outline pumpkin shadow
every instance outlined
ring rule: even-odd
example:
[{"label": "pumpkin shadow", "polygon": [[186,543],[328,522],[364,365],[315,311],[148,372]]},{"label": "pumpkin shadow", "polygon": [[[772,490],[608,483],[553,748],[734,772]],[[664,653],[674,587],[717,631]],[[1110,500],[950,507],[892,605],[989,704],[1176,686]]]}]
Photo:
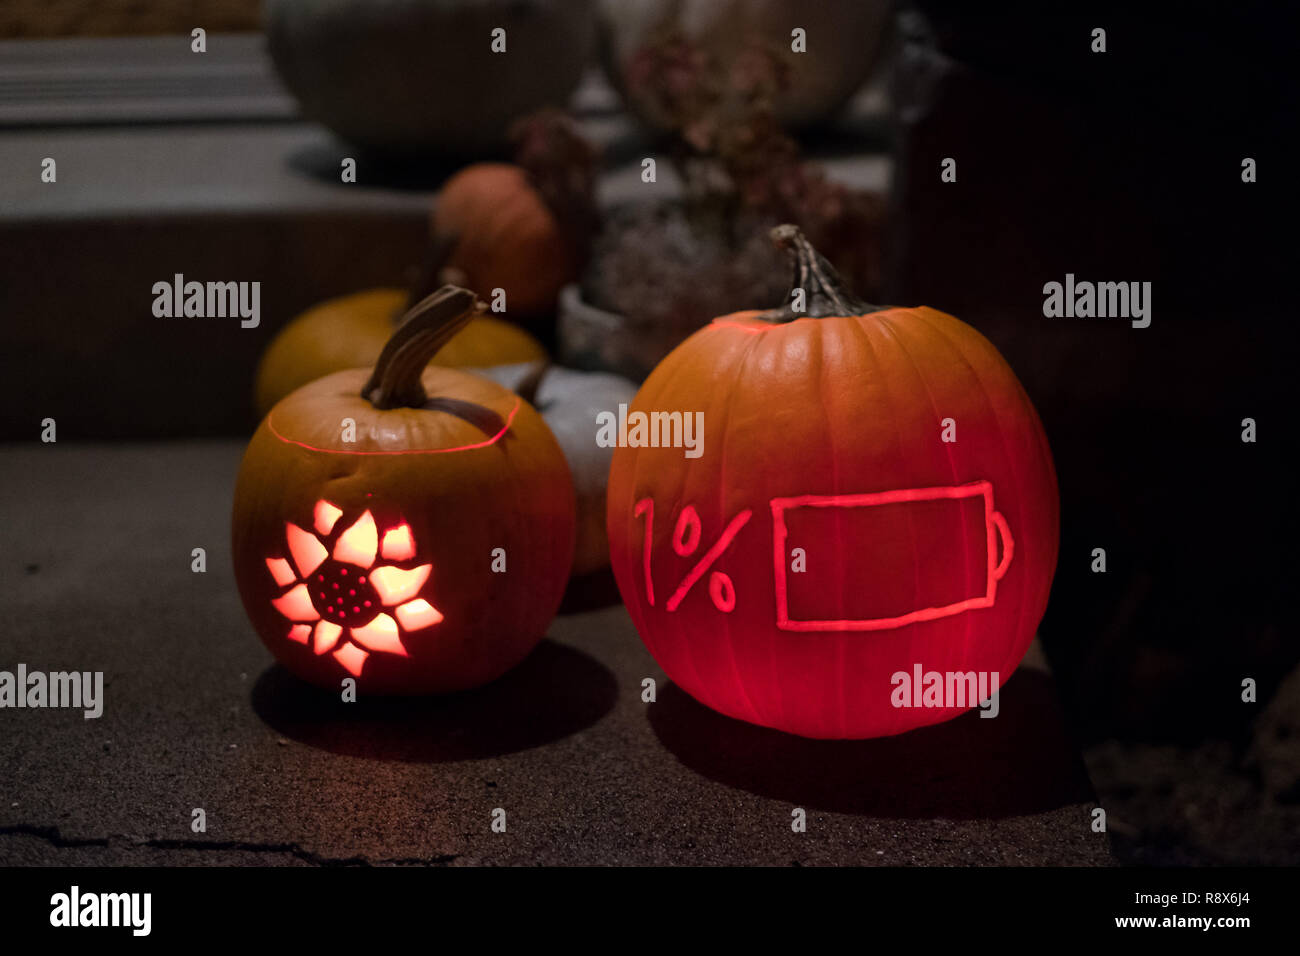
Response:
[{"label": "pumpkin shadow", "polygon": [[607,566],[598,570],[570,578],[557,613],[564,615],[596,610],[620,604],[622,600],[612,569]]},{"label": "pumpkin shadow", "polygon": [[1084,767],[1066,733],[1051,678],[1039,671],[1023,671],[1000,690],[1000,714],[991,720],[972,710],[953,720],[890,737],[865,740],[810,740],[716,714],[672,683],[663,688],[648,718],[657,737],[684,765],[710,779],[738,789],[808,809],[886,818],[986,819],[1031,814],[1096,799]]},{"label": "pumpkin shadow", "polygon": [[331,753],[384,761],[434,763],[490,757],[531,749],[562,738],[590,726],[611,710],[619,692],[614,674],[587,654],[546,639],[519,665],[483,688],[435,697],[363,697],[354,703],[343,703],[337,691],[326,691],[299,680],[279,664],[271,665],[256,681],[249,696],[255,713],[273,730],[285,737]]}]

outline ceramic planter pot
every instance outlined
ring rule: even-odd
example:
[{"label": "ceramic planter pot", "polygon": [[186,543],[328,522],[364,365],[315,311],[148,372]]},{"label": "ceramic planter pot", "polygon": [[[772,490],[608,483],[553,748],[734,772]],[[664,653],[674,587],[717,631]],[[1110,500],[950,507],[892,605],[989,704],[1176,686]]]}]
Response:
[{"label": "ceramic planter pot", "polygon": [[[309,0],[266,0],[265,19],[269,50],[281,77],[306,114],[353,144],[388,153],[437,153],[472,157],[502,148],[512,121],[546,105],[563,106],[578,82],[594,40],[593,6],[590,0]],[[506,53],[492,52],[492,30],[506,30]]]},{"label": "ceramic planter pot", "polygon": [[[729,65],[736,50],[752,36],[770,40],[774,49],[780,51],[790,68],[789,86],[777,104],[778,118],[792,129],[816,125],[832,117],[861,86],[874,67],[884,46],[882,42],[891,21],[893,0],[621,0],[600,0],[598,7],[602,65],[633,111],[652,126],[663,127],[665,118],[658,116],[651,105],[631,92],[624,81],[626,68],[639,49],[661,31],[673,28]],[[807,53],[792,52],[792,30],[798,27],[806,32]]]}]

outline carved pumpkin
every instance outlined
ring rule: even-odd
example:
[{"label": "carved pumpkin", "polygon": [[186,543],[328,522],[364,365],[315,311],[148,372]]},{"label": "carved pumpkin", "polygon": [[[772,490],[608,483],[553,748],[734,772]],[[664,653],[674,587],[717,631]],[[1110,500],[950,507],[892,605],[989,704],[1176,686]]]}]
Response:
[{"label": "carved pumpkin", "polygon": [[235,492],[232,526],[234,572],[244,606],[260,637],[284,667],[312,683],[338,689],[343,678],[356,677],[360,688],[373,693],[423,693],[462,690],[490,681],[523,659],[544,633],[563,595],[573,554],[574,493],[563,453],[540,416],[518,396],[476,375],[428,364],[429,358],[474,315],[475,297],[469,291],[449,286],[417,305],[386,345],[374,368],[345,370],[310,383],[279,402],[262,422],[245,453]]},{"label": "carved pumpkin", "polygon": [[608,568],[609,552],[606,528],[606,490],[613,448],[600,446],[595,440],[597,415],[602,412],[617,414],[618,407],[632,402],[638,387],[627,379],[608,373],[579,371],[553,366],[539,367],[534,362],[474,370],[522,395],[541,413],[563,450],[571,472],[577,497],[577,533],[572,575],[578,577]]},{"label": "carved pumpkin", "polygon": [[[382,288],[363,291],[322,302],[295,318],[276,335],[264,354],[256,375],[256,399],[259,415],[264,416],[275,403],[299,387],[335,371],[373,365],[406,309],[408,294],[403,290]],[[513,324],[482,314],[465,325],[432,359],[434,364],[455,367],[490,365],[532,361],[545,357],[545,350],[531,335]]]},{"label": "carved pumpkin", "polygon": [[[594,38],[592,0],[339,0],[267,0],[264,12],[268,48],[280,76],[309,118],[323,123],[342,138],[364,147],[401,154],[430,152],[474,157],[504,146],[511,122],[544,106],[563,106],[580,79]],[[505,52],[493,52],[494,33],[504,31]]]},{"label": "carved pumpkin", "polygon": [[1036,412],[1011,369],[987,339],[954,317],[928,308],[868,307],[845,292],[832,268],[791,225],[772,234],[797,255],[796,292],[802,289],[803,309],[741,312],[716,319],[681,344],[650,374],[628,413],[627,442],[650,441],[647,428],[636,434],[636,413],[703,413],[703,446],[694,460],[677,447],[619,447],[614,454],[608,493],[608,524],[613,572],[641,637],[670,677],[698,700],[727,715],[812,738],[857,738],[894,734],[953,717],[981,701],[955,677],[953,694],[921,707],[898,691],[917,674],[997,673],[999,682],[1009,679],[1034,635],[1047,601],[1058,550],[1058,493],[1050,450]]},{"label": "carved pumpkin", "polygon": [[580,260],[561,222],[520,166],[502,163],[477,163],[459,171],[446,182],[437,198],[431,219],[435,243],[451,249],[444,268],[457,271],[447,275],[486,298],[497,288],[505,290],[507,313],[519,316],[532,316],[553,310],[560,289],[577,275]]}]

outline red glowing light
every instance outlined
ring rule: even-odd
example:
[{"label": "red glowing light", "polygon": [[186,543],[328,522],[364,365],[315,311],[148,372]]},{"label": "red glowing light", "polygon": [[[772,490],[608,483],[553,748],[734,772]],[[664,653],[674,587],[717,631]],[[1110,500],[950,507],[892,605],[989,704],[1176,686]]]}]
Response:
[{"label": "red glowing light", "polygon": [[[669,599],[666,605],[668,611],[675,611],[690,590],[698,580],[727,548],[743,526],[747,523],[752,515],[752,510],[746,509],[738,514],[729,522],[722,535],[689,572]],[[734,609],[734,589],[731,600]]]},{"label": "red glowing light", "polygon": [[[676,610],[694,585],[717,560],[752,516],[752,509],[746,509],[732,518],[720,536],[682,580],[667,602],[666,609],[671,612]],[[680,556],[686,556],[694,553],[700,543],[701,529],[698,512],[688,504],[681,514],[676,525],[672,541],[674,550]],[[634,516],[646,515],[646,521],[642,555],[643,569],[649,605],[654,605],[651,559],[652,553],[654,511],[653,499],[647,498],[636,502]],[[722,584],[713,582],[718,576],[725,577],[721,572],[715,572],[708,589],[716,606],[728,612],[734,608],[735,598],[734,588],[729,580]],[[728,601],[730,606],[723,609],[722,604]]]},{"label": "red glowing light", "polygon": [[642,514],[646,514],[646,526],[643,543],[643,562],[644,580],[648,603],[653,607],[655,603],[651,566],[652,542],[654,515],[654,502],[652,498],[644,498],[636,503],[634,510],[634,516],[639,518]]},{"label": "red glowing light", "polygon": [[272,603],[278,611],[291,621],[302,622],[316,621],[320,617],[311,601],[310,597],[304,584],[299,584],[280,597],[273,600]]},{"label": "red glowing light", "polygon": [[342,515],[342,510],[325,500],[320,500],[316,504],[314,512],[314,526],[317,533],[323,537],[329,534],[338,518]]},{"label": "red glowing light", "polygon": [[370,651],[391,653],[407,657],[407,652],[399,639],[397,623],[388,614],[380,613],[367,625],[351,629],[351,638],[353,642]]},{"label": "red glowing light", "polygon": [[410,527],[405,523],[385,532],[380,553],[386,560],[395,561],[402,561],[409,560],[415,556],[415,549],[414,542]]},{"label": "red glowing light", "polygon": [[305,578],[318,568],[328,555],[328,551],[315,536],[291,523],[286,523],[286,530],[289,549],[299,576]]},{"label": "red glowing light", "polygon": [[710,578],[709,591],[712,602],[722,613],[729,613],[734,610],[736,601],[734,585],[728,575],[714,571]]},{"label": "red glowing light", "polygon": [[345,644],[334,653],[335,659],[351,674],[355,677],[359,677],[368,656],[367,652],[353,644]]},{"label": "red glowing light", "polygon": [[[870,631],[897,628],[917,621],[928,621],[994,605],[997,584],[1006,574],[1014,553],[1014,544],[1009,527],[1001,514],[993,509],[993,488],[989,481],[977,481],[965,485],[893,490],[868,494],[812,495],[772,499],[770,503],[773,516],[773,550],[777,615],[777,626],[783,630],[800,631]],[[963,499],[977,496],[983,497],[986,531],[987,571],[985,591],[982,595],[944,605],[921,608],[901,615],[867,619],[791,620],[789,613],[786,567],[787,511],[799,508],[852,508],[941,499]],[[1001,561],[997,555],[999,539],[1002,543]]]},{"label": "red glowing light", "polygon": [[432,569],[431,565],[426,564],[410,570],[401,569],[394,567],[380,567],[372,570],[371,583],[385,606],[392,606],[403,602],[417,594],[424,585]]},{"label": "red glowing light", "polygon": [[398,607],[395,612],[402,627],[408,630],[417,630],[434,625],[443,620],[443,614],[423,599],[416,599]]},{"label": "red glowing light", "polygon": [[698,546],[702,531],[701,523],[697,513],[693,506],[688,505],[680,514],[673,537],[673,549],[680,556],[686,556],[692,554]]},{"label": "red glowing light", "polygon": [[405,455],[451,453],[487,447],[496,444],[509,429],[519,409],[521,400],[516,397],[514,406],[510,410],[502,427],[497,433],[482,441],[449,448],[383,450],[361,451],[342,450],[317,447],[285,436],[275,428],[272,418],[274,412],[269,413],[266,420],[267,428],[282,442],[295,445],[311,451],[330,454],[366,456],[385,455]]},{"label": "red glowing light", "polygon": [[[379,550],[380,533],[372,513],[366,510],[338,536],[332,555],[319,538],[291,522],[286,522],[286,543],[292,563],[283,557],[266,558],[267,568],[277,586],[290,588],[272,601],[273,606],[292,623],[286,635],[293,643],[310,644],[316,655],[330,654],[350,675],[359,676],[370,653],[386,653],[401,657],[409,656],[402,635],[441,623],[444,615],[418,594],[430,578],[432,564],[406,569],[388,565],[373,567]],[[386,560],[407,560],[416,554],[414,537],[408,524],[403,522],[383,533],[383,554]],[[322,536],[332,532],[344,511],[323,500],[315,505],[313,526]],[[341,595],[330,606],[326,594],[342,590],[340,579],[347,579],[349,569],[340,565],[345,562],[370,573],[356,575],[356,586],[346,589],[349,596],[361,599],[348,610]],[[321,605],[314,605],[306,584],[300,582],[315,572],[322,589],[317,592]],[[364,611],[376,605],[372,598],[393,609],[396,619],[385,612]],[[338,618],[338,622],[324,620],[322,614]]]},{"label": "red glowing light", "polygon": [[724,317],[714,319],[709,325],[733,329],[752,334],[763,334],[796,326],[800,324],[815,320],[805,316],[790,322],[772,323],[759,320],[752,325],[728,320]]},{"label": "red glowing light", "polygon": [[321,620],[316,625],[313,635],[313,650],[318,655],[324,654],[335,647],[342,632],[342,626],[327,621]]},{"label": "red glowing light", "polygon": [[335,544],[333,555],[336,561],[347,562],[367,569],[374,563],[378,546],[377,528],[371,512],[367,510],[359,517],[355,523],[344,531]]},{"label": "red glowing light", "polygon": [[296,580],[296,576],[288,561],[282,558],[267,558],[266,563],[276,584],[282,587],[286,586]]}]

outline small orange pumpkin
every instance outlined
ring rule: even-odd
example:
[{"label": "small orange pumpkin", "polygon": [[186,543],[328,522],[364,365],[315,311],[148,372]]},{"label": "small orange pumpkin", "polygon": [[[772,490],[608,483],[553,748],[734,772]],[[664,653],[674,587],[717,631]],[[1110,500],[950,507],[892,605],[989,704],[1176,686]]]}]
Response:
[{"label": "small orange pumpkin", "polygon": [[574,552],[575,494],[563,453],[540,415],[516,395],[484,378],[427,363],[476,313],[476,297],[467,290],[449,286],[419,303],[389,340],[373,368],[339,371],[302,387],[275,405],[251,439],[237,479],[232,519],[233,567],[244,606],[261,639],[284,666],[311,683],[334,688],[350,676],[368,693],[453,692],[487,683],[523,659],[543,635],[564,593]]},{"label": "small orange pumpkin", "polygon": [[[259,416],[264,416],[276,402],[304,384],[336,371],[373,365],[408,305],[408,293],[399,289],[380,288],[358,292],[322,302],[292,320],[274,338],[264,354],[257,371],[255,392]],[[453,367],[470,367],[535,361],[545,357],[545,349],[519,326],[482,314],[465,325],[432,359],[434,364]]]},{"label": "small orange pumpkin", "polygon": [[487,298],[498,287],[505,291],[508,314],[529,317],[552,310],[561,287],[578,276],[578,256],[556,213],[530,181],[524,168],[506,163],[476,163],[461,170],[446,182],[435,203],[432,224],[435,243],[446,243],[451,251],[443,267],[457,272],[447,274]]}]

